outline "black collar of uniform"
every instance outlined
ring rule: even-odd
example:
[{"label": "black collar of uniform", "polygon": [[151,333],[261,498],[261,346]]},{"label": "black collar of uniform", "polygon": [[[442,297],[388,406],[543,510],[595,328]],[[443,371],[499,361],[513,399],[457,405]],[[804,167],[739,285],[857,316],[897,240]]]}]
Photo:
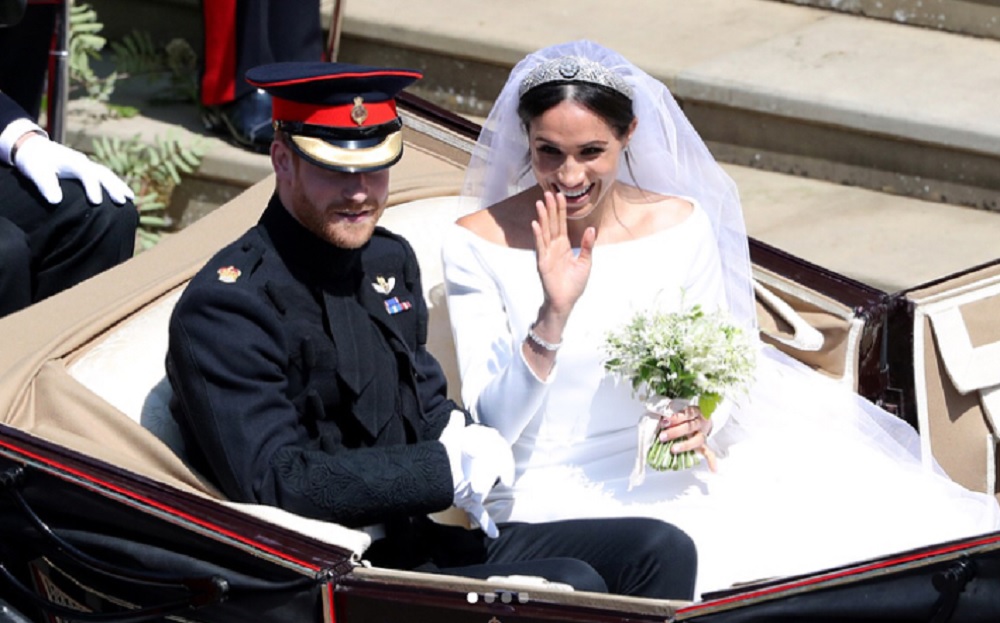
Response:
[{"label": "black collar of uniform", "polygon": [[342,249],[320,238],[300,224],[286,209],[275,193],[260,219],[260,223],[277,251],[288,267],[301,281],[323,286],[336,285],[342,286],[354,283],[362,274],[361,258],[363,249]]}]

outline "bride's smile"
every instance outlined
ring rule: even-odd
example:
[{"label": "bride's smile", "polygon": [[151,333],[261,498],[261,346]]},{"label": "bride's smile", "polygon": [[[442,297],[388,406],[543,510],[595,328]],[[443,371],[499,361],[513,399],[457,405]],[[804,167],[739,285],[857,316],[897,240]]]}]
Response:
[{"label": "bride's smile", "polygon": [[528,127],[531,161],[535,176],[543,190],[561,193],[566,199],[567,219],[585,222],[590,225],[599,223],[603,216],[603,206],[609,190],[613,187],[618,173],[619,159],[628,137],[618,136],[611,126],[597,114],[578,102],[566,100],[553,107],[531,121]]}]

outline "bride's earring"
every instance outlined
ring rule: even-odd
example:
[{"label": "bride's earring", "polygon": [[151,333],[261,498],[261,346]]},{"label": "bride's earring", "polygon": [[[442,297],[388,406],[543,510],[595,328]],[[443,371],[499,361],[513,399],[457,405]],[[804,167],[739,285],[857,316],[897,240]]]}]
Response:
[{"label": "bride's earring", "polygon": [[630,146],[626,144],[625,148],[623,150],[623,157],[626,169],[634,184],[638,186],[638,182],[636,178],[635,174],[632,168],[632,162]]}]

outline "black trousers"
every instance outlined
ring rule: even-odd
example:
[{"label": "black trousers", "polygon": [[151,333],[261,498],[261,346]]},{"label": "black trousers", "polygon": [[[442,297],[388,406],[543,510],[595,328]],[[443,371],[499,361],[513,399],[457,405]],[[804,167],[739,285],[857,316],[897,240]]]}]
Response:
[{"label": "black trousers", "polygon": [[[605,519],[579,519],[532,524],[524,523],[500,524],[500,537],[494,540],[486,538],[481,531],[451,526],[427,525],[411,538],[419,539],[419,546],[429,553],[434,561],[417,566],[417,570],[484,579],[494,575],[532,575],[567,584],[579,590],[664,599],[693,599],[697,569],[697,556],[694,544],[688,535],[672,524],[649,518],[609,518]],[[412,547],[414,543],[402,544],[387,539],[373,544],[365,555],[373,564],[385,566],[403,566],[398,556],[400,548]]]},{"label": "black trousers", "polygon": [[0,317],[11,313],[78,283],[131,257],[134,250],[138,213],[132,202],[117,207],[105,196],[101,205],[88,204],[82,185],[75,180],[62,180],[63,201],[56,205],[49,204],[31,181],[12,168],[0,165]]}]

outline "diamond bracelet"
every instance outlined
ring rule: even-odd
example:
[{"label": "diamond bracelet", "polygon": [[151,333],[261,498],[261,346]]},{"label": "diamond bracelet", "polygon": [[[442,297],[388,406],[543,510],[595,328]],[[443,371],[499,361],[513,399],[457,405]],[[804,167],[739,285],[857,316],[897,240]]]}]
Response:
[{"label": "diamond bracelet", "polygon": [[554,343],[549,342],[536,334],[534,330],[535,324],[533,323],[529,328],[527,335],[528,339],[535,344],[546,351],[553,352],[557,351],[562,345],[562,341]]}]

